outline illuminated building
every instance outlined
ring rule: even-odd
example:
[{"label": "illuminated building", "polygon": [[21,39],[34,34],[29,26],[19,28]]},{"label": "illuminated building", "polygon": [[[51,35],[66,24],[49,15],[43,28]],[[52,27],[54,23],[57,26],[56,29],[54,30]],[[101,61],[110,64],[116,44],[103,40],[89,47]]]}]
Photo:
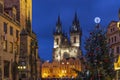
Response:
[{"label": "illuminated building", "polygon": [[114,54],[115,60],[116,62],[116,58],[119,54],[120,56],[120,9],[119,11],[119,21],[114,21],[110,22],[109,26],[108,24],[107,33],[107,37],[110,47],[111,48],[110,53]]},{"label": "illuminated building", "polygon": [[75,69],[79,71],[81,71],[81,63],[79,59],[77,58],[70,58],[62,60],[59,62],[60,61],[47,62],[46,60],[46,62],[42,64],[42,78],[66,78],[64,77],[70,78],[74,78],[78,75],[77,74],[73,69]]},{"label": "illuminated building", "polygon": [[36,35],[32,30],[32,0],[0,0],[0,36],[0,80],[7,80],[5,79],[12,80],[17,80],[20,78],[33,78],[33,80],[37,80],[39,72],[37,72],[37,70],[39,66],[38,51]]},{"label": "illuminated building", "polygon": [[67,58],[72,57],[77,58],[81,56],[80,44],[81,42],[80,43],[81,39],[81,33],[82,33],[80,29],[79,21],[77,17],[77,15],[76,13],[72,24],[72,28],[70,30],[70,41],[68,38],[67,34],[64,34],[64,32],[62,32],[62,25],[60,20],[60,16],[58,16],[58,20],[56,24],[56,31],[54,33],[54,41],[53,56],[53,60],[57,60],[59,61],[65,58]]},{"label": "illuminated building", "polygon": [[75,69],[79,71],[82,71],[82,67],[81,63],[80,58],[82,54],[80,49],[81,41],[81,34],[82,32],[80,28],[79,21],[77,15],[76,13],[72,24],[72,28],[70,30],[70,41],[68,38],[67,34],[65,34],[62,30],[62,24],[60,20],[60,16],[58,16],[58,20],[56,24],[56,29],[54,33],[54,42],[53,53],[52,57],[53,55],[53,60],[52,62],[48,62],[48,61],[43,63],[42,66],[42,78],[65,78],[65,77],[69,78],[73,78],[77,77],[77,73],[73,70]]}]

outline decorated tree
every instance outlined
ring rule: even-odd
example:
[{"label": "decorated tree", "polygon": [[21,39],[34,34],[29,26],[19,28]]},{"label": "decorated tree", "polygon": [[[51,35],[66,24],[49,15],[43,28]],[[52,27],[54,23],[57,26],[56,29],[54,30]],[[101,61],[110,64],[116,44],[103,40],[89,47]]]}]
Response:
[{"label": "decorated tree", "polygon": [[113,73],[113,55],[109,53],[109,50],[110,48],[107,42],[106,34],[104,30],[100,29],[100,25],[98,23],[97,25],[93,31],[91,33],[90,31],[90,35],[87,39],[85,43],[86,56],[85,56],[87,61],[86,62],[86,70],[87,70],[86,72],[90,78],[90,79],[87,80],[93,79],[91,80],[107,80],[106,77],[106,76],[112,79]]}]

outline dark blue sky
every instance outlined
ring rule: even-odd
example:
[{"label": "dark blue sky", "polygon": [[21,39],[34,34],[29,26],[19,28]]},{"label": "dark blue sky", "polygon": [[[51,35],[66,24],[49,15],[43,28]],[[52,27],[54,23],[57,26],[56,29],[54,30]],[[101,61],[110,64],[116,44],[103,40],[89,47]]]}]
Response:
[{"label": "dark blue sky", "polygon": [[[50,60],[52,59],[53,41],[53,30],[55,27],[58,15],[60,15],[62,23],[63,30],[67,32],[69,31],[69,27],[73,24],[72,23],[74,16],[75,12],[77,12],[77,13],[83,33],[82,38],[82,46],[87,35],[89,35],[89,31],[93,29],[95,25],[94,20],[94,18],[98,16],[99,17],[101,18],[101,23],[100,23],[103,28],[106,28],[110,21],[114,20],[118,20],[118,10],[120,7],[120,0],[33,0],[33,28],[34,32],[36,32],[38,38],[39,48],[39,55],[42,59],[46,60]],[[82,48],[83,50],[83,45]]]}]

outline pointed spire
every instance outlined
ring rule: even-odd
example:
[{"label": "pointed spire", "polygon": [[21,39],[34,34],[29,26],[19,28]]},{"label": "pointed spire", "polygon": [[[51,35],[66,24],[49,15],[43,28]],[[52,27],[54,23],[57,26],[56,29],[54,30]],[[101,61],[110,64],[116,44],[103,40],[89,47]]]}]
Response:
[{"label": "pointed spire", "polygon": [[58,19],[56,25],[57,27],[58,25],[61,26],[61,23],[60,16],[58,16]]},{"label": "pointed spire", "polygon": [[75,20],[76,22],[78,18],[77,17],[77,13],[75,12],[74,22]]},{"label": "pointed spire", "polygon": [[120,20],[120,9],[119,7],[118,18],[119,16],[119,22]]},{"label": "pointed spire", "polygon": [[54,33],[58,33],[56,34],[61,33],[62,33],[62,28],[61,23],[60,16],[58,16],[58,19],[56,23],[56,32]]},{"label": "pointed spire", "polygon": [[79,21],[76,11],[75,14],[72,25],[72,32],[76,32],[79,31]]}]

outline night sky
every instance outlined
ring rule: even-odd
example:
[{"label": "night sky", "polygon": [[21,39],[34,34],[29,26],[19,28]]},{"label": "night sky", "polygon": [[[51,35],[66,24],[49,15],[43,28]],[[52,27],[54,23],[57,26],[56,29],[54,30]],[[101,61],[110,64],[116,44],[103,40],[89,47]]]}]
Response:
[{"label": "night sky", "polygon": [[39,55],[41,59],[46,60],[50,60],[52,59],[53,41],[53,29],[55,29],[56,25],[56,20],[57,22],[58,15],[60,15],[62,23],[63,30],[69,34],[69,28],[71,27],[75,12],[77,12],[78,17],[80,22],[80,26],[82,29],[82,49],[84,54],[85,54],[84,47],[84,43],[86,38],[89,34],[90,32],[95,26],[94,18],[98,16],[99,18],[100,16],[101,20],[100,25],[103,27],[101,28],[106,28],[110,22],[110,21],[114,20],[117,21],[118,19],[118,10],[120,7],[120,0],[33,0],[33,24],[32,22],[33,27],[33,31],[36,32],[38,40],[39,48]]}]

